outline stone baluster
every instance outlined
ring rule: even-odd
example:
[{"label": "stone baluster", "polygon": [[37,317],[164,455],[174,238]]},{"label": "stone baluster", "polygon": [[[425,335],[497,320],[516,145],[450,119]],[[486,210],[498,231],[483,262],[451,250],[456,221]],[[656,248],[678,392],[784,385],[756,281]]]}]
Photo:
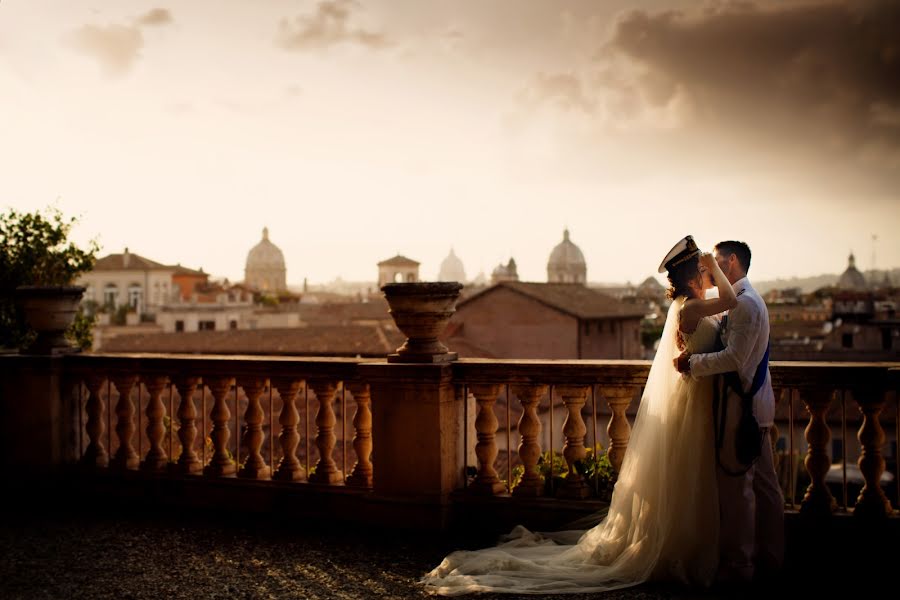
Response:
[{"label": "stone baluster", "polygon": [[500,384],[478,384],[469,386],[469,390],[475,397],[478,409],[475,424],[477,440],[475,451],[479,463],[475,479],[469,489],[473,494],[492,495],[501,493],[505,488],[496,471],[494,466],[498,453],[495,436],[498,425],[498,420],[494,411],[494,406],[501,388]]},{"label": "stone baluster", "polygon": [[615,476],[617,477],[624,459],[630,437],[631,427],[626,415],[626,411],[634,396],[634,388],[627,386],[617,386],[615,387],[604,387],[601,392],[611,409],[611,416],[607,427],[607,431],[610,441],[608,454]]},{"label": "stone baluster", "polygon": [[282,429],[279,437],[279,441],[282,448],[282,457],[273,478],[277,480],[290,481],[302,481],[306,479],[306,473],[295,453],[300,441],[300,436],[298,432],[299,414],[296,405],[296,399],[304,384],[300,379],[290,377],[274,378],[272,384],[279,394],[283,403],[279,421]]},{"label": "stone baluster", "polygon": [[188,474],[198,474],[202,471],[203,466],[194,446],[197,435],[197,429],[196,425],[197,413],[193,397],[197,386],[200,382],[200,377],[194,376],[180,376],[174,382],[180,397],[180,402],[178,410],[179,426],[178,435],[182,449],[178,460],[176,469],[179,473]]},{"label": "stone baluster", "polygon": [[145,412],[147,419],[146,432],[150,443],[150,447],[141,466],[142,470],[155,473],[164,472],[168,466],[168,456],[164,448],[163,441],[166,432],[165,427],[166,406],[162,399],[162,395],[166,388],[169,380],[167,376],[159,375],[150,375],[143,378],[149,394],[149,400]]},{"label": "stone baluster", "polygon": [[334,433],[336,418],[333,407],[338,387],[337,382],[330,380],[311,380],[307,383],[313,390],[316,396],[318,404],[318,409],[316,417],[317,434],[315,442],[319,452],[319,460],[315,467],[315,472],[308,478],[311,483],[336,484],[342,482],[343,476],[342,472],[338,469],[333,457],[333,453],[336,443],[336,437]]},{"label": "stone baluster", "polygon": [[519,483],[513,490],[513,496],[533,497],[542,496],[544,492],[544,480],[539,471],[538,462],[541,455],[540,437],[542,429],[541,422],[537,414],[537,408],[540,401],[547,389],[546,385],[520,385],[512,387],[512,391],[519,399],[523,408],[523,413],[518,424],[521,440],[518,450],[524,469],[523,475]]},{"label": "stone baluster", "polygon": [[140,457],[133,446],[133,438],[135,431],[135,406],[131,398],[132,391],[139,378],[135,374],[117,373],[110,377],[119,394],[119,398],[116,408],[117,422],[115,430],[119,441],[119,447],[112,461],[112,467],[121,470],[133,470],[138,468],[140,464]]},{"label": "stone baluster", "polygon": [[555,388],[561,397],[568,412],[563,427],[563,432],[565,439],[565,444],[562,452],[567,464],[568,468],[564,483],[557,492],[558,497],[571,498],[584,498],[589,495],[590,489],[582,474],[577,471],[576,462],[584,460],[586,456],[586,450],[584,444],[584,438],[587,430],[581,414],[590,390],[590,386],[578,385],[562,385]]},{"label": "stone baluster", "polygon": [[[780,456],[777,451],[777,442],[779,438],[779,432],[776,419],[768,429],[769,441],[772,451],[773,462],[777,473],[778,472],[780,461]],[[773,388],[776,415],[780,404],[783,404],[782,400],[784,390],[780,388]]]},{"label": "stone baluster", "polygon": [[371,400],[369,384],[360,382],[352,382],[347,385],[356,403],[357,408],[353,421],[355,433],[353,445],[357,457],[357,461],[347,479],[347,484],[359,487],[371,487],[373,482],[373,468],[370,458],[372,450],[372,414],[370,408]]},{"label": "stone baluster", "polygon": [[809,423],[804,431],[808,445],[808,452],[804,462],[810,476],[811,482],[801,502],[800,511],[804,514],[819,516],[830,516],[836,508],[836,503],[824,480],[830,466],[830,460],[826,450],[830,439],[830,431],[825,419],[834,393],[830,388],[802,388],[799,393],[810,414]]},{"label": "stone baluster", "polygon": [[210,417],[213,424],[211,435],[213,447],[213,455],[204,470],[205,475],[213,477],[227,477],[234,476],[236,471],[236,465],[228,449],[228,443],[230,436],[230,424],[231,416],[227,401],[234,379],[230,377],[214,377],[206,378],[207,384],[214,399],[214,403]]},{"label": "stone baluster", "polygon": [[264,441],[265,435],[262,429],[262,425],[265,415],[260,402],[260,397],[266,386],[266,378],[249,378],[245,380],[241,380],[240,384],[248,398],[248,403],[244,418],[246,426],[242,439],[243,445],[247,448],[248,454],[238,473],[238,477],[251,479],[266,480],[271,478],[271,469],[266,463],[261,453],[261,449]]},{"label": "stone baluster", "polygon": [[89,393],[86,405],[87,419],[85,426],[86,432],[89,439],[89,443],[81,459],[81,464],[92,467],[107,467],[109,463],[109,457],[108,452],[103,442],[103,435],[106,429],[104,420],[105,402],[102,393],[106,378],[100,375],[88,374],[84,380]]},{"label": "stone baluster", "polygon": [[881,452],[885,441],[885,434],[880,422],[880,415],[886,401],[886,393],[877,389],[854,389],[853,393],[864,419],[858,432],[858,437],[861,447],[861,454],[858,463],[865,482],[854,509],[854,515],[871,518],[884,518],[892,512],[892,507],[880,485],[881,477],[885,469],[885,462]]}]

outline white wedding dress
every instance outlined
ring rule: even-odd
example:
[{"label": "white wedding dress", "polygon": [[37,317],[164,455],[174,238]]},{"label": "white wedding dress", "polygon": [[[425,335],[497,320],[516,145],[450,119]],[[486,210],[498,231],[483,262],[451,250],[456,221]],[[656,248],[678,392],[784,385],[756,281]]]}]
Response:
[{"label": "white wedding dress", "polygon": [[[586,531],[534,533],[519,525],[498,546],[472,551],[455,551],[421,580],[428,592],[448,596],[477,592],[498,592],[522,594],[548,594],[597,592],[633,586],[649,580],[679,581],[698,586],[712,585],[718,562],[719,513],[714,458],[711,378],[699,381],[683,377],[673,367],[673,360],[680,352],[676,345],[677,323],[684,297],[672,302],[657,353],[651,368],[607,515],[598,525]],[[718,329],[714,319],[704,318],[693,334],[683,336],[691,352],[712,351]]]}]

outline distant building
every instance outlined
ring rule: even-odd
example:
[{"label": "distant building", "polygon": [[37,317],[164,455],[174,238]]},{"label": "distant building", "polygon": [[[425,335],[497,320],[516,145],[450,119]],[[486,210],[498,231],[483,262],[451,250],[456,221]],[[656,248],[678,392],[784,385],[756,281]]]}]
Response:
[{"label": "distant building", "polygon": [[486,356],[500,358],[576,359],[582,358],[638,359],[643,357],[640,326],[645,308],[626,304],[581,285],[513,282],[509,281],[499,283],[460,301],[447,329],[447,345],[464,356]]},{"label": "distant building", "polygon": [[398,254],[391,258],[378,263],[378,289],[387,283],[411,282],[415,282],[419,281],[419,262]]},{"label": "distant building", "polygon": [[500,264],[493,269],[491,276],[491,284],[494,285],[499,283],[512,281],[513,282],[519,281],[519,278],[517,270],[517,265],[514,258],[511,258],[506,265]]},{"label": "distant building", "polygon": [[552,250],[547,265],[548,283],[571,283],[586,284],[587,279],[586,261],[580,248],[571,241],[568,229],[563,231],[563,240]]},{"label": "distant building", "polygon": [[868,287],[864,275],[855,267],[855,256],[851,253],[848,258],[848,266],[841,275],[838,281],[837,287],[843,290],[866,290]]},{"label": "distant building", "polygon": [[466,276],[464,266],[461,260],[455,254],[452,247],[448,256],[442,261],[437,281],[454,281],[462,283],[466,283]]},{"label": "distant building", "polygon": [[244,282],[248,287],[264,293],[279,293],[287,290],[286,279],[286,265],[283,253],[278,247],[269,240],[269,231],[267,227],[262,231],[262,240],[249,251],[246,261]]},{"label": "distant building", "polygon": [[203,272],[202,268],[198,270],[190,269],[177,264],[172,278],[173,288],[173,296],[185,301],[190,300],[192,296],[197,290],[208,286],[209,282],[209,275]]},{"label": "distant building", "polygon": [[91,303],[97,308],[108,312],[114,312],[121,307],[126,305],[130,307],[136,317],[144,316],[151,317],[157,313],[161,306],[171,299],[174,289],[173,279],[181,267],[174,267],[165,265],[131,252],[126,247],[123,253],[107,255],[97,260],[92,270],[78,278],[77,284],[87,287],[82,302]]}]

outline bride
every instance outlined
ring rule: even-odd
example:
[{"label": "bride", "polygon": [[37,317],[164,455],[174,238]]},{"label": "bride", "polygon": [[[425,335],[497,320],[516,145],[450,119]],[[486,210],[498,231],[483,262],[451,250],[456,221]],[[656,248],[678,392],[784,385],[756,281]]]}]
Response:
[{"label": "bride", "polygon": [[[686,348],[693,353],[712,351],[717,340],[718,322],[713,316],[737,305],[734,290],[711,255],[700,253],[690,235],[675,245],[660,265],[660,272],[668,271],[669,297],[673,299],[637,414],[632,434],[612,496],[608,514],[598,525],[586,531],[536,533],[517,526],[497,547],[452,553],[421,580],[427,592],[448,596],[477,592],[532,594],[597,592],[633,586],[649,580],[681,581],[692,585],[709,586],[713,582],[718,562],[719,515],[712,426],[712,380],[684,378],[672,367],[673,359]],[[719,297],[706,299],[706,290],[717,286]]]}]

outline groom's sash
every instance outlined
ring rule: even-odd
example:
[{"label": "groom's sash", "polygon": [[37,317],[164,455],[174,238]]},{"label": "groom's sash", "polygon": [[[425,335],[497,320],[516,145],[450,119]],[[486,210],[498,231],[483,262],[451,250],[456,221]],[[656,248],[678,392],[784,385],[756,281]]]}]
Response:
[{"label": "groom's sash", "polygon": [[[716,377],[713,387],[713,421],[717,463],[728,475],[739,476],[745,474],[753,465],[761,452],[762,434],[753,413],[753,398],[762,387],[767,375],[770,351],[770,342],[762,359],[756,369],[750,389],[745,392],[742,387],[739,375],[736,371],[728,372]],[[728,389],[732,391],[741,399],[741,416],[736,437],[737,451],[737,458],[745,467],[741,469],[732,469],[722,464],[720,454],[724,439],[728,403],[726,401]],[[722,351],[725,347],[720,336],[717,336],[715,351]]]}]

